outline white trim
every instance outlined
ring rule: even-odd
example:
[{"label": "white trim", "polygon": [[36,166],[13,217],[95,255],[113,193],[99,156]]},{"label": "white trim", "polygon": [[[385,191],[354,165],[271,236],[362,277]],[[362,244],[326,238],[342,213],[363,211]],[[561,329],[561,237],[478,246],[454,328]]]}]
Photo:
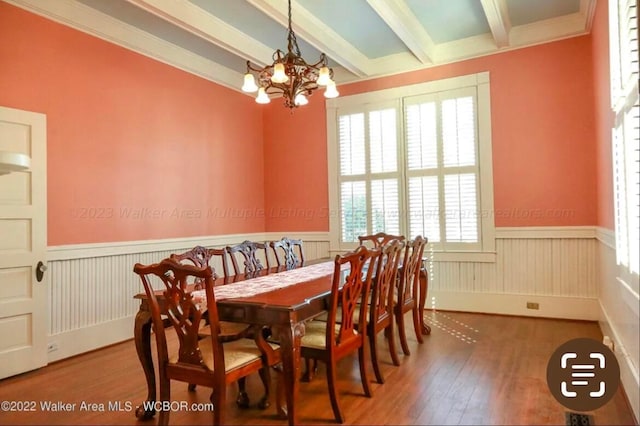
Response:
[{"label": "white trim", "polygon": [[557,227],[496,227],[496,238],[503,239],[523,239],[542,238],[546,239],[563,238],[596,238],[596,228],[592,226],[559,226]]},{"label": "white trim", "polygon": [[442,79],[409,85],[379,90],[375,91],[329,99],[326,102],[327,109],[334,108],[347,108],[373,102],[393,101],[401,97],[413,96],[420,93],[435,92],[474,86],[488,82],[489,71]]},{"label": "white trim", "polygon": [[616,329],[613,327],[612,322],[605,308],[600,300],[599,304],[601,316],[599,322],[603,335],[608,335],[614,343],[614,351],[620,367],[620,376],[621,382],[626,394],[628,402],[631,407],[636,419],[640,419],[640,377],[638,367],[634,365]]},{"label": "white trim", "polygon": [[233,234],[224,235],[147,240],[128,241],[103,243],[94,243],[52,246],[48,246],[48,261],[77,259],[152,252],[171,250],[190,249],[197,245],[209,247],[225,246],[229,244],[239,243],[245,240],[257,241],[276,240],[286,236],[303,240],[320,242],[329,240],[328,233],[324,232],[283,232],[273,232],[269,233]]},{"label": "white trim", "polygon": [[48,336],[48,347],[55,343],[57,350],[48,353],[48,361],[49,363],[97,349],[133,338],[135,315],[125,317],[110,321],[58,334]]},{"label": "white trim", "polygon": [[[442,291],[429,289],[428,299],[425,308],[432,308],[444,310],[511,315],[534,317],[571,319],[595,321],[599,319],[598,299],[594,298],[530,295],[523,294],[464,292]],[[539,303],[539,310],[526,309],[527,302]]]},{"label": "white trim", "polygon": [[615,232],[609,229],[601,227],[596,227],[595,230],[597,240],[601,242],[604,245],[614,250],[616,249],[615,240]]}]

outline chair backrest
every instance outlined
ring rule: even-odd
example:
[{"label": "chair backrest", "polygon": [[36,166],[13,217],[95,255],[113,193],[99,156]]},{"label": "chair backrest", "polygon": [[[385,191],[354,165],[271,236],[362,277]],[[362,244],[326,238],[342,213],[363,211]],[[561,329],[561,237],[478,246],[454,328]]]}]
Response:
[{"label": "chair backrest", "polygon": [[381,252],[376,264],[375,284],[372,284],[373,289],[371,293],[372,300],[371,303],[369,319],[370,324],[377,324],[392,316],[394,301],[394,291],[398,277],[398,268],[404,242],[396,239],[390,241],[381,248]]},{"label": "chair backrest", "polygon": [[[368,249],[364,246],[360,246],[353,251],[342,255],[336,256],[328,314],[326,342],[327,349],[332,350],[336,347],[344,345],[362,345],[366,336],[367,305],[370,286],[375,267],[375,262],[380,253],[380,249]],[[339,332],[335,334],[335,325],[339,322]],[[335,318],[340,306],[341,318]],[[354,312],[360,312],[359,318],[354,318]],[[348,268],[348,272],[343,271],[343,265]]]},{"label": "chair backrest", "polygon": [[269,246],[271,247],[278,267],[284,266],[287,269],[291,269],[305,265],[304,264],[304,256],[302,244],[304,243],[299,239],[290,239],[284,236],[281,240],[269,242]]},{"label": "chair backrest", "polygon": [[[269,267],[269,263],[267,251],[267,244],[248,241],[245,241],[240,244],[233,246],[227,246],[226,250],[231,259],[234,272],[237,275],[244,273],[246,275],[252,275],[266,268],[264,267],[258,257],[258,251],[262,250],[264,253],[267,270]],[[237,257],[238,254],[242,256],[243,267],[241,270]]]},{"label": "chair backrest", "polygon": [[428,240],[422,236],[418,236],[406,245],[403,260],[401,277],[399,282],[398,293],[399,299],[403,304],[416,298],[422,264],[423,252]]},{"label": "chair backrest", "polygon": [[367,243],[371,244],[373,248],[377,248],[385,246],[389,241],[395,240],[404,241],[406,237],[397,235],[387,234],[383,232],[381,232],[371,235],[358,236],[358,238],[360,245],[367,245]]},{"label": "chair backrest", "polygon": [[223,271],[223,277],[229,277],[229,272],[227,258],[227,253],[225,249],[207,248],[201,246],[197,246],[192,249],[183,253],[177,254],[171,254],[170,258],[171,258],[181,263],[186,260],[190,261],[195,266],[200,267],[211,266],[213,273],[213,278],[215,279],[219,277],[215,268],[211,263],[213,258],[219,258]]},{"label": "chair backrest", "polygon": [[[174,259],[163,259],[160,263],[146,266],[138,263],[134,267],[134,272],[140,276],[149,302],[156,339],[158,354],[158,365],[165,366],[169,363],[169,359],[163,314],[175,330],[179,343],[177,364],[189,364],[192,368],[200,368],[206,372],[210,371],[203,360],[199,347],[199,341],[200,337],[198,333],[204,312],[207,312],[208,317],[211,328],[211,333],[214,370],[224,371],[224,358],[222,346],[218,338],[220,331],[217,308],[215,301],[213,289],[213,273],[209,266],[202,268],[187,264],[180,263]],[[204,284],[206,299],[195,301],[188,285],[195,280],[201,280]],[[160,288],[163,294],[164,310],[161,310],[155,288]]]}]

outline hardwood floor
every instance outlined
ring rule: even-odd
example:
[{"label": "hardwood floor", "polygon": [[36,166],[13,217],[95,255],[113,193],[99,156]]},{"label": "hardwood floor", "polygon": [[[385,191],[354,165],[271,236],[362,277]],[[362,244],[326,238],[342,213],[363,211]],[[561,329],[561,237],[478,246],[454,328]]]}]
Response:
[{"label": "hardwood floor", "polygon": [[[359,378],[357,357],[347,358],[340,362],[339,381],[340,399],[348,424],[463,424],[467,425],[490,424],[564,424],[565,408],[555,401],[546,385],[546,367],[549,357],[559,345],[575,337],[588,337],[601,340],[602,336],[597,323],[429,311],[424,315],[433,332],[421,346],[412,338],[410,342],[411,356],[400,355],[401,366],[393,367],[381,333],[381,365],[386,381],[383,385],[373,383],[373,398],[364,398]],[[156,421],[136,422],[133,411],[146,395],[144,380],[132,340],[56,363],[36,371],[0,381],[0,401],[35,401],[35,412],[0,412],[0,424],[127,424],[152,425]],[[318,375],[311,383],[301,383],[299,399],[301,408],[298,419],[305,424],[334,424],[321,363]],[[235,386],[228,391],[227,423],[232,424],[264,424],[285,425],[286,421],[275,417],[275,408],[239,410],[235,406]],[[634,425],[635,419],[620,389],[613,399],[592,414],[596,425]],[[190,393],[184,383],[173,382],[172,399],[192,403],[209,403],[209,390],[202,388]],[[171,413],[170,424],[212,424],[211,412],[178,410]],[[248,390],[253,402],[257,402],[262,390],[258,376],[248,379]],[[45,411],[42,402],[75,404],[71,411]],[[82,407],[82,402],[104,404],[104,412],[96,410],[102,407]],[[109,410],[109,402],[121,402],[122,411]],[[371,368],[369,378],[373,380]]]}]

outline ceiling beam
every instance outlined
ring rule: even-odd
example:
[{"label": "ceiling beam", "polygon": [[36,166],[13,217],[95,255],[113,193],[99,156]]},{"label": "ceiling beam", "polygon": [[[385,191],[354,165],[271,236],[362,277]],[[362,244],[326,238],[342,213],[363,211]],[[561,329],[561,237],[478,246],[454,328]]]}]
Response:
[{"label": "ceiling beam", "polygon": [[481,0],[481,3],[497,47],[500,48],[509,46],[509,34],[511,29],[511,25],[507,7],[506,0]]},{"label": "ceiling beam", "polygon": [[585,28],[584,26],[585,31],[590,32],[592,27],[596,6],[596,0],[580,0],[580,12],[585,18]]},{"label": "ceiling beam", "polygon": [[390,28],[410,50],[422,64],[429,64],[434,62],[435,45],[430,36],[408,6],[404,0],[389,1],[387,0],[367,0],[368,3]]},{"label": "ceiling beam", "polygon": [[[359,77],[365,77],[375,74],[376,70],[371,64],[371,60],[297,2],[292,0],[292,15],[296,34],[300,35],[304,40],[337,62],[347,70]],[[288,27],[288,9],[286,1],[262,0],[246,0],[253,6],[286,28]]]},{"label": "ceiling beam", "polygon": [[255,39],[238,30],[215,16],[207,12],[190,2],[184,1],[148,0],[125,0],[142,9],[159,17],[164,20],[212,43],[240,57],[245,58],[255,64],[262,66],[272,63],[272,49]]}]

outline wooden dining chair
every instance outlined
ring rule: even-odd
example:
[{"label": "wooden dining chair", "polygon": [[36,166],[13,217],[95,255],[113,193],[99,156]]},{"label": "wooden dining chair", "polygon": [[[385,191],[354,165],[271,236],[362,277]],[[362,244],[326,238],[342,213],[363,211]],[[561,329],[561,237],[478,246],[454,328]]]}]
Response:
[{"label": "wooden dining chair", "polygon": [[[170,258],[180,263],[188,261],[197,267],[202,268],[209,266],[212,268],[213,280],[220,278],[211,264],[212,259],[218,258],[222,266],[225,279],[229,277],[229,271],[227,259],[227,253],[225,249],[207,248],[201,246],[197,246],[192,249],[180,254],[171,254]],[[224,342],[236,340],[245,337],[250,337],[252,329],[250,325],[236,322],[224,321],[219,321],[220,329],[219,338]],[[246,378],[243,377],[238,380],[239,392],[236,402],[240,408],[248,408],[250,404],[250,400],[246,390]],[[203,326],[199,332],[201,338],[205,338],[211,334],[211,330],[207,311],[203,315]],[[203,284],[202,280],[197,279],[194,283],[194,289],[201,289]],[[196,387],[192,382],[187,389],[194,391]]]},{"label": "wooden dining chair", "polygon": [[[335,418],[339,423],[344,423],[344,417],[337,398],[337,361],[354,352],[358,351],[361,380],[365,395],[369,397],[372,395],[367,375],[366,350],[367,329],[366,325],[367,313],[367,301],[373,273],[375,260],[380,253],[377,249],[370,250],[360,245],[355,251],[336,256],[332,285],[328,310],[329,315],[326,321],[312,321],[306,324],[306,331],[301,340],[301,356],[310,359],[319,360],[325,363],[330,400]],[[342,272],[343,265],[349,268],[347,273]],[[360,312],[358,318],[354,317],[356,311]],[[362,307],[357,309],[359,303]],[[340,318],[336,318],[339,312]]]},{"label": "wooden dining chair", "polygon": [[291,269],[303,266],[304,262],[303,243],[301,239],[291,239],[284,237],[277,241],[272,241],[268,244],[272,249],[274,257],[276,261],[277,267],[283,267],[287,269]]},{"label": "wooden dining chair", "polygon": [[398,283],[397,298],[394,310],[400,341],[404,355],[410,355],[406,334],[405,321],[405,314],[410,311],[412,312],[413,323],[416,336],[418,342],[423,344],[420,322],[420,313],[418,299],[418,294],[424,249],[428,240],[418,235],[414,240],[407,243],[405,247],[402,265],[400,269],[400,278]]},{"label": "wooden dining chair", "polygon": [[211,263],[214,258],[217,258],[222,266],[223,272],[223,277],[225,278],[229,277],[229,271],[227,259],[227,253],[225,249],[208,248],[200,246],[197,246],[192,249],[180,254],[171,254],[171,258],[181,263],[188,261],[194,265],[199,267],[210,266],[212,269],[214,280],[220,277],[215,268]]},{"label": "wooden dining chair", "polygon": [[[245,240],[245,241],[234,246],[227,246],[225,249],[229,255],[232,265],[235,274],[255,275],[261,270],[269,268],[269,260],[267,250],[268,245],[264,243],[253,242]],[[264,255],[266,266],[262,264],[260,259],[258,256],[259,251],[263,251]],[[243,266],[240,268],[239,257]]]},{"label": "wooden dining chair", "polygon": [[371,301],[369,305],[369,317],[367,325],[367,333],[370,345],[371,360],[376,378],[379,383],[384,383],[384,378],[381,371],[378,358],[377,337],[378,333],[384,331],[392,361],[395,366],[400,366],[396,346],[394,328],[394,315],[395,293],[398,274],[398,268],[404,242],[397,239],[392,239],[382,246],[380,255],[376,264],[375,277],[372,281]]},{"label": "wooden dining chair", "polygon": [[[270,384],[270,367],[280,362],[280,354],[279,347],[272,343],[267,343],[258,329],[254,334],[256,339],[240,339],[223,343],[219,336],[220,330],[217,307],[214,292],[213,274],[210,267],[201,268],[191,265],[178,263],[175,259],[165,259],[159,263],[146,266],[138,263],[134,267],[134,272],[140,276],[149,300],[153,326],[156,337],[159,383],[159,403],[171,404],[171,379],[213,388],[210,399],[214,406],[214,424],[223,424],[224,417],[227,384],[258,371],[265,387],[265,394],[258,406],[266,408],[269,404]],[[170,353],[165,330],[165,320],[175,329],[178,340],[178,348]],[[208,338],[200,338],[199,329],[205,310],[208,314],[212,332]],[[196,279],[200,279],[204,286],[205,296],[195,298],[188,284]],[[168,425],[170,410],[160,410],[158,424]],[[162,291],[162,306],[157,296]]]},{"label": "wooden dining chair", "polygon": [[367,246],[369,245],[375,248],[379,248],[385,245],[390,241],[394,240],[405,241],[405,236],[388,234],[382,232],[370,235],[358,236],[359,244]]}]

